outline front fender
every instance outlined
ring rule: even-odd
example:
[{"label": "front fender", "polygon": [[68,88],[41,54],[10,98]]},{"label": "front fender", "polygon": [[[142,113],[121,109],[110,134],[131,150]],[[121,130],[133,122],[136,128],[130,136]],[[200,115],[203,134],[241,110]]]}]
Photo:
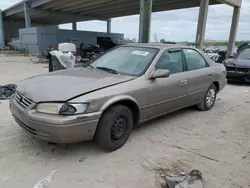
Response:
[{"label": "front fender", "polygon": [[121,95],[113,97],[104,103],[101,108],[101,111],[104,111],[112,105],[116,103],[120,103],[119,102],[128,100],[134,102],[137,106],[139,109],[139,105],[137,101],[132,97],[128,95]]}]

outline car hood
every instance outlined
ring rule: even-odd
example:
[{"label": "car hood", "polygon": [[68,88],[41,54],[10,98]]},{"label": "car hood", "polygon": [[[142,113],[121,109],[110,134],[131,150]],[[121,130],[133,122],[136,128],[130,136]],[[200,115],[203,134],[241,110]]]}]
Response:
[{"label": "car hood", "polygon": [[229,66],[244,67],[250,68],[250,60],[239,59],[235,59],[231,58],[229,59],[227,59],[228,64]]},{"label": "car hood", "polygon": [[18,84],[17,91],[35,102],[62,101],[66,101],[77,96],[81,95],[97,90],[107,87],[125,82],[134,79],[135,77],[128,76],[122,75],[118,75],[112,74],[98,70],[92,70],[80,68],[76,68],[74,69],[70,69],[59,71],[54,72],[29,78],[25,80]]}]

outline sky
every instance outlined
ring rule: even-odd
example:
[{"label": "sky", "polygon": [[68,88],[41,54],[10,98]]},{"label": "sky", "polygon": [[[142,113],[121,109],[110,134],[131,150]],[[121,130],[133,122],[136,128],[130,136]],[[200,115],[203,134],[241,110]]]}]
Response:
[{"label": "sky", "polygon": [[[154,41],[156,35],[159,40],[163,38],[169,41],[194,41],[196,34],[199,10],[199,8],[188,8],[190,9],[185,9],[162,12],[152,13],[151,32],[151,41]],[[210,40],[228,40],[230,31],[232,16],[233,12],[233,8],[227,5],[214,5],[209,7],[208,16],[205,39]],[[115,33],[124,33],[125,38],[138,38],[139,24],[139,14],[134,16],[129,16],[117,18],[112,19],[112,24],[111,31]],[[250,40],[250,0],[243,0],[240,19],[237,36],[237,41],[244,40]],[[102,21],[88,21],[86,22],[78,22],[77,26],[78,30],[82,30],[97,31],[106,32],[106,22]],[[21,0],[12,0],[4,1],[0,0],[0,9],[5,9]],[[72,28],[71,24],[64,24],[59,27],[65,29],[70,29]]]}]

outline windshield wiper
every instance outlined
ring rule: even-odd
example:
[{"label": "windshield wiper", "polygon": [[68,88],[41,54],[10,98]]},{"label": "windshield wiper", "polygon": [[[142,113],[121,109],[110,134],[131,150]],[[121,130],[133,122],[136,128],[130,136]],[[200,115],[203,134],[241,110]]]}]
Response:
[{"label": "windshield wiper", "polygon": [[116,74],[120,74],[115,70],[110,68],[104,67],[96,67],[96,69],[98,69],[106,71],[110,73]]}]

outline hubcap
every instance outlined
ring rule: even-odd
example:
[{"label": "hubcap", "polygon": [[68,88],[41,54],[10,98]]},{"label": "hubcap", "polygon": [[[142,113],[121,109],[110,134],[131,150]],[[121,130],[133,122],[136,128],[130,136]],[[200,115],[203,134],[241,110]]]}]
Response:
[{"label": "hubcap", "polygon": [[215,100],[216,93],[214,89],[210,89],[207,94],[206,99],[206,103],[207,107],[210,107],[214,104]]},{"label": "hubcap", "polygon": [[127,124],[125,118],[120,116],[120,117],[117,118],[114,122],[111,129],[111,137],[113,141],[117,141],[118,140],[122,137],[126,130],[127,126]]}]

